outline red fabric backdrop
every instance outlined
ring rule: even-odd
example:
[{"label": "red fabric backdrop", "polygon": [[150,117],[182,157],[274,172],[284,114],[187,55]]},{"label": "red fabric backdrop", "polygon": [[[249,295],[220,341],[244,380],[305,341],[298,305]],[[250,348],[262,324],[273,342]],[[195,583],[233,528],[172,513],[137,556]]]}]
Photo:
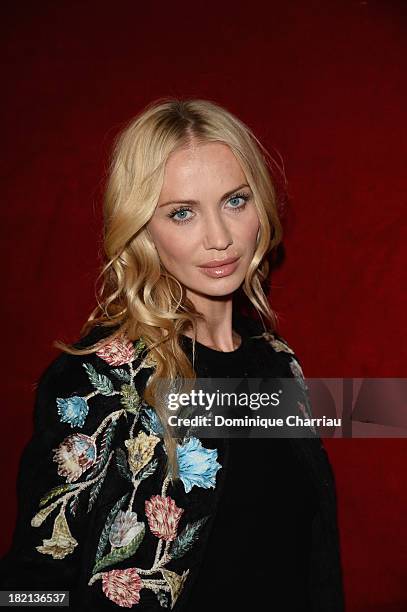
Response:
[{"label": "red fabric backdrop", "polygon": [[[406,238],[403,234],[406,197],[406,17],[403,2],[355,1],[346,0],[252,3],[175,2],[44,1],[3,4],[3,131],[2,214],[3,274],[2,461],[2,552],[8,547],[15,515],[14,485],[20,452],[30,435],[34,381],[56,352],[51,345],[55,338],[73,341],[94,303],[93,290],[101,241],[101,186],[111,140],[121,125],[153,99],[165,95],[210,98],[226,106],[250,125],[268,148],[275,147],[284,158],[292,206],[286,219],[285,262],[274,274],[271,301],[281,318],[281,331],[301,357],[307,377],[406,376],[405,297]],[[342,548],[347,605],[352,612],[407,610],[407,493],[407,443],[403,440],[357,440],[329,440],[325,441],[337,478]]]}]

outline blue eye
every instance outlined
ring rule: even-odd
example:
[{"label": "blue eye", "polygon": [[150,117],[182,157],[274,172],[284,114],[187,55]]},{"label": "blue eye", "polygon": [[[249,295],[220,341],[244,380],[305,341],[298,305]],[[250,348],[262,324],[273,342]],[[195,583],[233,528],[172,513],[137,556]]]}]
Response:
[{"label": "blue eye", "polygon": [[177,218],[177,215],[179,215],[182,217],[178,217],[178,220],[186,220],[184,219],[188,217],[182,216],[183,215],[189,211],[184,210],[180,210],[175,214],[173,218]]},{"label": "blue eye", "polygon": [[[238,193],[234,195],[227,201],[230,203],[237,202],[238,206],[232,205],[231,207],[232,209],[240,212],[243,208],[244,209],[247,202],[250,198],[250,195],[246,193]],[[238,200],[243,200],[243,202],[239,204]]]},{"label": "blue eye", "polygon": [[235,201],[235,202],[241,199],[242,199],[242,198],[238,196],[235,196],[228,201],[233,204],[233,201]]},{"label": "blue eye", "polygon": [[[180,224],[184,224],[189,222],[194,218],[194,213],[190,216],[186,216],[186,213],[190,212],[193,213],[192,209],[187,206],[182,206],[172,210],[167,216],[175,223]],[[245,207],[247,202],[251,196],[246,193],[236,193],[226,201],[233,204],[229,208],[234,212],[239,213],[243,211]],[[239,200],[243,200],[243,202],[239,202]],[[234,201],[237,205],[233,205]]]},{"label": "blue eye", "polygon": [[[192,209],[188,207],[180,207],[180,208],[172,210],[168,215],[169,219],[170,218],[176,223],[180,224],[188,222],[193,218],[191,217],[187,217],[186,218],[185,213],[190,212],[192,212]],[[178,215],[185,215],[180,217]]]}]

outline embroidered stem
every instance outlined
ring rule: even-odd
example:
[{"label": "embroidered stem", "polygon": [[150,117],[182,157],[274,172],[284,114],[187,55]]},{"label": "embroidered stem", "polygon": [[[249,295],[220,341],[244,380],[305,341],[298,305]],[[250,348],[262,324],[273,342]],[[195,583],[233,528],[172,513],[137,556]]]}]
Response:
[{"label": "embroidered stem", "polygon": [[119,419],[126,411],[125,409],[121,409],[119,410],[114,412],[106,416],[105,418],[94,433],[93,433],[91,437],[95,441],[98,436],[104,429],[109,422],[112,422]]},{"label": "embroidered stem", "polygon": [[147,364],[148,357],[146,357],[142,362],[136,369],[137,370],[133,370],[131,366],[132,378],[137,375],[138,372],[144,367],[146,367],[146,362]]},{"label": "embroidered stem", "polygon": [[[57,500],[51,504],[52,508],[53,509],[62,503],[61,511],[65,509],[68,501],[74,496],[78,496],[78,494],[99,480],[104,477],[113,455],[114,451],[113,450],[110,454],[107,462],[103,469],[98,476],[88,481],[81,482],[76,484],[74,489],[68,492]],[[48,509],[50,507],[45,507]]]},{"label": "embroidered stem", "polygon": [[130,501],[128,506],[128,510],[131,511],[133,506],[135,495],[138,487],[141,481],[139,480],[133,480],[133,484],[134,486]]},{"label": "embroidered stem", "polygon": [[161,495],[164,497],[166,495],[168,487],[170,483],[170,479],[168,475],[167,475],[164,480],[163,482]]},{"label": "embroidered stem", "polygon": [[160,539],[157,545],[157,547],[154,562],[152,567],[151,570],[157,566],[161,552],[162,548],[163,541],[164,540]]},{"label": "embroidered stem", "polygon": [[84,398],[86,401],[99,394],[99,391],[95,391],[88,394],[89,395],[84,396]]},{"label": "embroidered stem", "polygon": [[170,591],[170,587],[166,582],[165,580],[158,580],[160,579],[154,580],[150,579],[148,580],[144,580],[142,581],[143,587],[153,590],[156,594],[159,590]]},{"label": "embroidered stem", "polygon": [[89,581],[88,584],[90,586],[95,582],[100,579],[101,579],[103,575],[106,572],[99,572],[101,573],[94,574]]},{"label": "embroidered stem", "polygon": [[155,558],[153,565],[150,570],[145,570],[144,574],[154,573],[157,571],[171,559],[171,557],[168,552],[171,542],[166,540],[163,556],[159,558],[161,553],[163,541],[164,540],[160,539],[157,548]]},{"label": "embroidered stem", "polygon": [[[130,439],[134,438],[134,430],[136,423],[137,425],[138,419],[138,415],[135,415],[134,418],[132,425],[130,429],[129,434]],[[127,412],[126,415],[127,417]]]}]

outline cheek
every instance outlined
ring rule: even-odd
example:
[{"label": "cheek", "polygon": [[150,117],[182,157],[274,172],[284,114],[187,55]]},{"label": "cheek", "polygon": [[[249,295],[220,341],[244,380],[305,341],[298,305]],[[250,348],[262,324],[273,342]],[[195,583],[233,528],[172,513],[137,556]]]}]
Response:
[{"label": "cheek", "polygon": [[241,224],[240,229],[240,236],[243,241],[248,245],[252,243],[254,244],[256,243],[257,235],[260,225],[259,220],[257,214],[255,210],[253,210],[251,215],[245,219],[245,222]]},{"label": "cheek", "polygon": [[189,247],[188,240],[179,240],[169,231],[160,233],[160,236],[155,235],[155,242],[157,251],[161,260],[164,265],[171,264],[178,264],[187,261],[191,256],[191,248]]}]

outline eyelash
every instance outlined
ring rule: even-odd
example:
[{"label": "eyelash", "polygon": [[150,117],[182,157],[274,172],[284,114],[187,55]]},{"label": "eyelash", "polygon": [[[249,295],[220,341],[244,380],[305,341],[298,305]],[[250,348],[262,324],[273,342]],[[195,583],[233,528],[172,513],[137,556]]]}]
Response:
[{"label": "eyelash", "polygon": [[[180,212],[187,211],[192,212],[192,208],[188,206],[180,206],[182,207],[175,208],[169,213],[167,215],[173,222],[179,224],[183,224],[187,223],[192,220],[192,217],[185,219],[181,220],[179,219],[175,219],[175,215]],[[246,206],[247,202],[249,201],[251,196],[248,193],[240,192],[231,196],[227,201],[233,200],[239,198],[244,200],[243,204],[237,207],[232,207],[232,210],[237,213],[242,212]]]}]

